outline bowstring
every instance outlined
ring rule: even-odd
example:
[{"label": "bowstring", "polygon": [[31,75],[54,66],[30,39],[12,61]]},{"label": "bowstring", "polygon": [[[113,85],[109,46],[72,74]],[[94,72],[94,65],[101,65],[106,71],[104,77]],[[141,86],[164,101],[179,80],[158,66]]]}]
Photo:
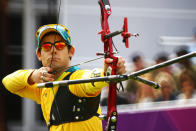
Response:
[{"label": "bowstring", "polygon": [[59,70],[65,69],[66,70],[67,70],[73,67],[78,66],[92,62],[100,59],[104,58],[104,56],[100,56],[102,57],[99,57],[85,61],[79,63],[68,67],[63,67],[60,69]]},{"label": "bowstring", "polygon": [[[50,88],[52,89],[52,91],[54,98],[54,103],[56,107],[57,112],[60,122],[62,120],[61,117],[58,105],[56,100],[55,97],[54,87]],[[61,6],[61,0],[58,1],[60,2],[59,4],[58,11],[57,20],[56,31],[59,23],[60,10]],[[50,64],[49,68],[50,67],[51,69],[53,62],[52,64],[54,55],[54,48],[56,47],[53,47],[52,50],[52,56]],[[55,34],[54,41],[55,42],[57,34]],[[64,128],[62,123],[62,127],[63,131],[64,131]],[[52,73],[54,73],[53,71]]]}]

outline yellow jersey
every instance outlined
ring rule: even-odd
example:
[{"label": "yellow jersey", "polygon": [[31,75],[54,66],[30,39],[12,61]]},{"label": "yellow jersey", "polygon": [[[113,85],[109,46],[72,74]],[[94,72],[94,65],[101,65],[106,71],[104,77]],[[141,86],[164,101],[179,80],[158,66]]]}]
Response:
[{"label": "yellow jersey", "polygon": [[[50,113],[55,94],[57,93],[58,87],[50,88],[37,88],[37,84],[30,85],[28,82],[29,77],[33,71],[34,70],[19,70],[5,77],[2,81],[6,89],[13,93],[18,95],[22,97],[28,98],[35,101],[39,104],[41,104],[41,106],[44,118],[47,124],[47,126],[50,119]],[[87,120],[78,122],[72,122],[63,124],[56,126],[54,126],[54,125],[50,127],[50,131],[64,131],[76,131],[101,131],[102,129],[102,123],[101,121],[98,117],[94,116],[93,117]],[[69,89],[71,93],[79,97],[94,97],[100,94],[102,88],[109,85],[105,82],[96,82],[94,83],[89,83],[79,84],[69,85]],[[83,79],[93,77],[93,72],[100,72],[100,76],[104,76],[103,71],[100,69],[96,69],[96,71],[84,70],[78,70],[76,71],[70,76],[70,80],[79,79]],[[63,80],[63,78],[67,76],[70,72],[65,72],[55,81]],[[101,110],[99,105],[98,113],[101,114]]]}]

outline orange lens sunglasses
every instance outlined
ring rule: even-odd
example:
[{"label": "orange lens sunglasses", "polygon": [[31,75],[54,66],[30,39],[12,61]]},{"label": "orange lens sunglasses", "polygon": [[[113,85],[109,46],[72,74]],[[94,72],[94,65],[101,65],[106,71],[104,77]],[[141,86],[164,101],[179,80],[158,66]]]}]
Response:
[{"label": "orange lens sunglasses", "polygon": [[56,46],[54,47],[58,50],[61,50],[66,46],[68,45],[66,43],[61,41],[58,41],[53,43],[49,42],[46,42],[41,44],[41,49],[43,49],[45,51],[50,51],[52,47],[52,46]]}]

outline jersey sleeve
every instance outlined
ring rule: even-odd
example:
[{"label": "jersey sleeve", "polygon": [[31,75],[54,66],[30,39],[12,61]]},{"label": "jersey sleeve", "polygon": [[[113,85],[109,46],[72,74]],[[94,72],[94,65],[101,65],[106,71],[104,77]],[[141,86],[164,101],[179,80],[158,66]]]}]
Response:
[{"label": "jersey sleeve", "polygon": [[[69,88],[72,93],[77,96],[82,97],[92,97],[96,96],[101,93],[102,88],[108,86],[108,83],[104,82],[95,82],[93,83],[89,83],[77,84],[69,85]],[[75,72],[71,75],[70,80],[81,79],[87,79],[95,77],[103,77],[104,75],[103,70],[101,69],[97,69],[97,68],[93,70],[79,70]]]},{"label": "jersey sleeve", "polygon": [[29,85],[28,82],[28,78],[31,74],[34,71],[32,70],[19,70],[17,71],[13,72],[15,73],[10,74],[3,78],[2,82],[6,89],[11,92],[11,93],[16,94],[22,97],[28,98],[35,101],[39,104],[40,104],[41,89],[38,89],[36,85],[37,84]]}]

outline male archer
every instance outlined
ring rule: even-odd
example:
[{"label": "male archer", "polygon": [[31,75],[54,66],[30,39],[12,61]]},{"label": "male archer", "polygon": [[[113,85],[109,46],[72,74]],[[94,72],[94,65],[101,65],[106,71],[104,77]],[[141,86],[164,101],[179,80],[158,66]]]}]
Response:
[{"label": "male archer", "polygon": [[[108,83],[104,82],[87,83],[83,84],[78,84],[66,86],[62,86],[51,88],[37,88],[37,83],[52,81],[68,80],[79,79],[86,79],[96,76],[102,77],[105,73],[109,63],[112,63],[112,59],[109,58],[105,59],[104,67],[103,69],[85,70],[81,70],[77,67],[70,67],[71,63],[71,59],[74,55],[75,50],[71,42],[69,31],[64,25],[58,24],[51,24],[49,25],[45,25],[39,28],[36,33],[37,43],[38,44],[36,52],[37,57],[42,63],[43,67],[36,69],[22,70],[18,70],[13,73],[8,75],[2,81],[7,90],[22,97],[25,97],[33,100],[40,104],[42,109],[43,115],[47,125],[50,131],[102,131],[102,123],[97,116],[101,113],[99,103],[99,99],[102,88],[108,86]],[[125,60],[119,56],[117,66],[117,74],[121,74],[125,73]]]}]

